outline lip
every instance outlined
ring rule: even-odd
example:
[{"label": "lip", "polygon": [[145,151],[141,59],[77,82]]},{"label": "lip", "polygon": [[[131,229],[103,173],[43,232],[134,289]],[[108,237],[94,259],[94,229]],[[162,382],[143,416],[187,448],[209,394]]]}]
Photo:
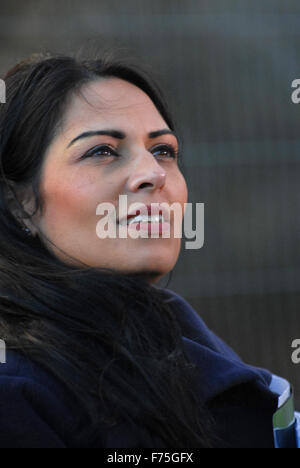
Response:
[{"label": "lip", "polygon": [[129,212],[124,216],[117,220],[117,224],[119,224],[123,221],[127,220],[138,215],[139,214],[138,212],[142,210],[143,212],[145,209],[148,211],[148,215],[156,215],[161,214],[163,217],[163,222],[170,223],[170,211],[163,206],[158,202],[154,202],[151,204],[143,204],[137,205],[137,207],[133,210],[129,210]]}]

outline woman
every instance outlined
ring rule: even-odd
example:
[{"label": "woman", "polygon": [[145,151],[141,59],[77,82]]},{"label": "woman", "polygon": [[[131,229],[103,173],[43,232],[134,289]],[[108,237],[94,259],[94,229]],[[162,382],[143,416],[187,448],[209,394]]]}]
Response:
[{"label": "woman", "polygon": [[[37,55],[22,62],[9,71],[5,77],[7,101],[0,109],[1,212],[0,237],[0,337],[7,343],[6,363],[0,364],[0,447],[273,447],[272,416],[277,407],[277,395],[269,390],[271,373],[243,364],[238,356],[210,331],[184,299],[166,288],[158,287],[157,282],[175,266],[180,250],[180,238],[99,237],[96,232],[98,203],[109,203],[119,209],[119,195],[127,195],[128,204],[178,203],[183,209],[187,199],[187,186],[179,166],[179,143],[172,118],[159,88],[140,67],[106,56],[101,59],[81,60],[70,57]],[[127,218],[128,211],[119,211],[117,222]],[[129,228],[120,222],[118,227],[128,234]],[[145,223],[136,223],[131,229],[145,228]]]}]

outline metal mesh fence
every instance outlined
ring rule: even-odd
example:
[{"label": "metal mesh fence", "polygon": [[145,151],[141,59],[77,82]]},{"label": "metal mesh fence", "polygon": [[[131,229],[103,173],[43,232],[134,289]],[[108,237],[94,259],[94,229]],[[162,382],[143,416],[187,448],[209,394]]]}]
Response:
[{"label": "metal mesh fence", "polygon": [[196,309],[211,327],[250,363],[267,367],[294,383],[297,404],[300,409],[300,368],[291,362],[291,342],[300,336],[298,309],[300,305],[300,190],[300,140],[299,135],[300,107],[291,102],[291,82],[300,76],[300,5],[298,0],[188,0],[151,0],[75,1],[70,2],[10,1],[0,5],[0,72],[4,71],[18,60],[35,51],[46,50],[64,52],[72,51],[90,41],[100,45],[124,47],[149,64],[160,78],[177,120],[181,125],[184,142],[183,167],[189,188],[189,202],[205,203],[205,244],[201,250],[187,250],[183,248],[169,287],[183,295]]}]

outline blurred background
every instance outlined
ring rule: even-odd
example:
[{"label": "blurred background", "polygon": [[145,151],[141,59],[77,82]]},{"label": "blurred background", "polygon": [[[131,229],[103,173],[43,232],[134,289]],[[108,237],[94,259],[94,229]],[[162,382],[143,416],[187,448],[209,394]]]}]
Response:
[{"label": "blurred background", "polygon": [[300,0],[87,0],[57,1],[9,0],[0,3],[0,74],[34,51],[72,52],[89,43],[124,49],[150,66],[159,78],[182,131],[184,147],[182,168],[189,187],[189,203],[205,203],[205,244],[201,250],[186,250],[184,246],[168,287],[185,297],[213,330],[227,342],[249,363],[267,368],[291,381],[295,387],[297,407],[300,411],[300,365],[291,363],[292,341],[300,336],[300,193],[300,105],[291,103],[292,81],[300,77]]}]

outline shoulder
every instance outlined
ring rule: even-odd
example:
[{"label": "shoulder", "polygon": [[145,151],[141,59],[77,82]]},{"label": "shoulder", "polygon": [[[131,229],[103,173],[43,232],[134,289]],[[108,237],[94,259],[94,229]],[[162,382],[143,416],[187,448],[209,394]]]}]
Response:
[{"label": "shoulder", "polygon": [[73,415],[68,403],[69,398],[63,386],[47,372],[19,353],[7,350],[6,357],[6,362],[0,364],[0,447],[5,448],[19,447],[50,448],[62,448],[66,446],[69,433],[74,424]]},{"label": "shoulder", "polygon": [[168,302],[172,304],[182,331],[182,335],[185,346],[189,353],[202,367],[205,366],[210,377],[215,380],[219,377],[224,384],[224,377],[228,382],[237,383],[245,383],[246,379],[255,380],[263,387],[268,387],[272,379],[272,373],[265,369],[246,364],[234,350],[210,329],[209,329],[200,316],[186,300],[180,295],[169,289],[164,289],[169,298]]},{"label": "shoulder", "polygon": [[207,403],[217,423],[218,431],[222,439],[227,441],[231,446],[240,447],[273,447],[273,431],[272,420],[278,404],[278,396],[271,387],[272,373],[266,369],[247,364],[219,337],[208,328],[199,315],[183,297],[170,290],[166,290],[172,303],[182,330],[182,336],[185,348],[190,357],[197,366],[199,379],[198,392],[202,400]]}]

